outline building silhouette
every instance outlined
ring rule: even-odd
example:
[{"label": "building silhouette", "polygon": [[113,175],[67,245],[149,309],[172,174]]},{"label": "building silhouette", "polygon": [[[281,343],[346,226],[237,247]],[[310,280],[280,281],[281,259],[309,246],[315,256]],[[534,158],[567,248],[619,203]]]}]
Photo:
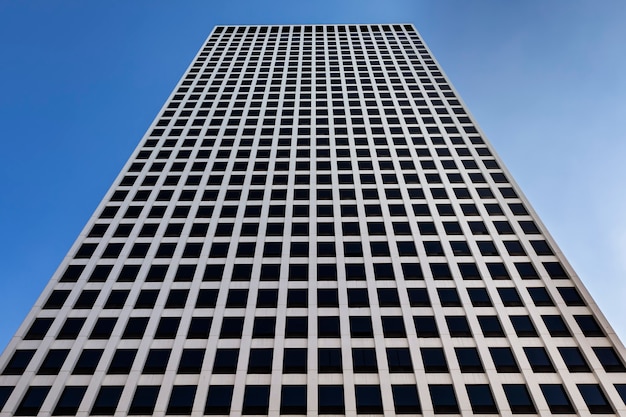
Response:
[{"label": "building silhouette", "polygon": [[626,372],[623,346],[501,162],[411,24],[386,25],[219,26],[214,29],[0,359],[0,416],[69,415],[342,415],[527,414],[626,415]]}]

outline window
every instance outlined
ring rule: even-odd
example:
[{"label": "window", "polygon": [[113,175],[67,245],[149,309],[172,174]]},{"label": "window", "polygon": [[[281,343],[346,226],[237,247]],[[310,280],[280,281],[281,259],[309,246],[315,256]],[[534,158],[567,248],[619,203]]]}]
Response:
[{"label": "window", "polygon": [[336,338],[340,337],[340,324],[339,317],[331,316],[319,316],[318,319],[318,333],[319,337],[332,338]]},{"label": "window", "polygon": [[167,366],[171,351],[170,349],[151,349],[148,354],[142,373],[145,374],[164,374]]},{"label": "window", "polygon": [[129,373],[138,350],[132,349],[118,349],[113,356],[107,372],[109,374],[127,374]]},{"label": "window", "polygon": [[543,287],[532,287],[527,289],[533,301],[536,306],[553,306],[554,304],[547,290]]},{"label": "window", "polygon": [[283,385],[281,391],[281,397],[280,414],[306,414],[307,408],[307,389],[306,385]]},{"label": "window", "polygon": [[522,315],[524,316],[511,316],[509,317],[516,333],[518,337],[536,337],[538,336],[535,328],[529,316]]},{"label": "window", "polygon": [[509,307],[522,306],[523,304],[518,292],[514,287],[506,287],[502,288],[498,288],[498,293],[504,305],[505,306]]},{"label": "window", "polygon": [[462,306],[461,301],[455,288],[438,288],[437,291],[442,307],[457,307]]},{"label": "window", "polygon": [[26,392],[19,405],[15,413],[16,416],[33,416],[38,414],[41,407],[51,387],[49,386],[30,386]]},{"label": "window", "polygon": [[558,290],[566,305],[571,306],[585,306],[586,304],[578,292],[575,287],[559,287]]},{"label": "window", "polygon": [[381,318],[382,324],[384,337],[391,338],[401,338],[406,337],[406,334],[403,317],[401,316],[384,316]]},{"label": "window", "polygon": [[544,347],[524,347],[524,351],[533,371],[538,373],[555,372],[554,367]]},{"label": "window", "polygon": [[320,385],[318,388],[318,410],[319,414],[345,414],[343,385]]},{"label": "window", "polygon": [[498,410],[488,384],[477,384],[475,385],[466,385],[466,388],[471,405],[473,413],[478,414],[497,414]]},{"label": "window", "polygon": [[435,337],[439,337],[439,334],[435,320],[435,318],[431,316],[414,316],[414,322],[417,334],[417,337],[426,337],[430,338]]},{"label": "window", "polygon": [[350,325],[350,329],[351,337],[356,338],[366,338],[373,337],[373,331],[372,327],[371,318],[367,316],[354,316],[349,318]]},{"label": "window", "polygon": [[498,373],[518,373],[519,369],[512,352],[510,348],[506,347],[493,347],[489,348],[490,354],[495,366]]},{"label": "window", "polygon": [[612,347],[594,347],[593,350],[602,366],[606,372],[625,372],[626,370],[620,358]]},{"label": "window", "polygon": [[558,349],[561,356],[567,367],[570,372],[590,372],[590,369],[584,357],[580,351],[578,347],[559,347]]},{"label": "window", "polygon": [[456,357],[460,367],[462,373],[483,373],[484,369],[477,349],[472,347],[467,348],[455,348]]},{"label": "window", "polygon": [[338,293],[337,289],[317,289],[317,299],[318,307],[339,307],[338,298]]},{"label": "window", "polygon": [[267,374],[271,373],[273,356],[273,349],[269,348],[264,348],[262,349],[251,349],[250,354],[248,368],[248,373],[255,374]]},{"label": "window", "polygon": [[488,293],[485,288],[468,288],[468,294],[472,303],[473,307],[488,307],[492,306],[492,304]]},{"label": "window", "polygon": [[136,390],[129,409],[129,415],[136,415],[151,414],[153,413],[160,388],[160,386],[138,386]]},{"label": "window", "polygon": [[318,348],[318,371],[321,373],[338,373],[342,372],[342,360],[341,349],[337,348]]},{"label": "window", "polygon": [[32,358],[35,353],[35,350],[16,350],[3,371],[2,375],[22,375],[30,362]]},{"label": "window", "polygon": [[218,415],[231,413],[230,412],[232,396],[234,387],[231,385],[210,385],[204,412],[205,415]]},{"label": "window", "polygon": [[287,374],[298,373],[307,373],[307,350],[304,348],[287,348],[284,350],[283,363],[283,373]]},{"label": "window", "polygon": [[378,370],[376,357],[376,353],[375,349],[371,348],[353,348],[352,351],[353,364],[353,368],[355,373],[376,373]]},{"label": "window", "polygon": [[435,414],[455,414],[459,413],[459,410],[455,393],[452,385],[429,385],[429,390],[434,411]]},{"label": "window", "polygon": [[571,336],[571,335],[562,317],[558,315],[543,315],[542,318],[551,336],[556,337],[567,337]]},{"label": "window", "polygon": [[413,373],[413,367],[411,359],[410,352],[408,348],[387,348],[386,351],[388,364],[390,373]]},{"label": "window", "polygon": [[589,410],[593,414],[612,414],[614,411],[600,387],[598,384],[579,384],[577,386]]},{"label": "window", "polygon": [[203,349],[183,349],[179,365],[177,371],[178,374],[199,374],[201,370],[204,358],[205,350]]},{"label": "window", "polygon": [[91,410],[91,415],[110,415],[114,414],[120,399],[124,386],[102,386],[95,399],[94,404]]},{"label": "window", "polygon": [[221,329],[220,338],[241,338],[243,327],[243,317],[225,317],[223,320]]},{"label": "window", "polygon": [[504,337],[504,332],[499,321],[497,316],[478,316],[477,318],[482,331],[485,337]]},{"label": "window", "polygon": [[355,385],[357,414],[380,414],[383,412],[381,392],[379,385]]},{"label": "window", "polygon": [[585,336],[588,337],[603,337],[605,336],[604,332],[594,317],[590,315],[575,315],[574,318]]},{"label": "window", "polygon": [[190,415],[192,410],[193,403],[195,396],[197,387],[194,385],[174,385],[170,397],[166,412],[169,415]]},{"label": "window", "polygon": [[412,385],[392,385],[392,391],[395,410],[396,414],[421,414],[421,409],[416,386]]},{"label": "window", "polygon": [[472,337],[472,332],[465,316],[446,316],[446,323],[451,337]]},{"label": "window", "polygon": [[102,349],[84,349],[78,359],[73,371],[73,374],[78,375],[93,375],[99,362],[102,355],[103,351]]},{"label": "window", "polygon": [[534,414],[536,411],[529,392],[526,386],[522,384],[504,384],[503,387],[509,405],[513,414]]},{"label": "window", "polygon": [[407,291],[411,307],[430,307],[431,305],[427,289],[425,288],[408,288]]},{"label": "window", "polygon": [[442,348],[421,348],[421,354],[425,371],[425,372],[430,373],[448,373],[448,367],[446,359],[444,352]]},{"label": "window", "polygon": [[575,413],[574,409],[566,392],[562,385],[558,384],[540,384],[540,388],[548,405],[551,412],[557,414]]}]

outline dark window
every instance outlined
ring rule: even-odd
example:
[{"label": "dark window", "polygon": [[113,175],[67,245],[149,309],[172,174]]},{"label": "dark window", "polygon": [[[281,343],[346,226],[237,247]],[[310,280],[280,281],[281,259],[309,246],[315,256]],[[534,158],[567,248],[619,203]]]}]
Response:
[{"label": "dark window", "polygon": [[129,415],[153,414],[154,410],[160,387],[161,386],[138,386],[136,390],[129,409]]},{"label": "dark window", "polygon": [[543,347],[524,347],[524,351],[531,366],[533,372],[537,372],[541,373],[546,372],[555,372],[554,367],[546,351]]},{"label": "dark window", "polygon": [[357,414],[380,414],[383,412],[381,391],[379,385],[355,385]]},{"label": "dark window", "polygon": [[466,385],[466,388],[471,405],[473,413],[478,414],[497,414],[498,410],[488,384],[477,384],[475,385]]},{"label": "dark window", "polygon": [[612,347],[594,347],[593,350],[601,364],[606,372],[622,372],[626,371],[626,369],[620,358]]},{"label": "dark window", "polygon": [[538,336],[535,328],[529,316],[521,315],[523,316],[511,316],[509,317],[516,333],[518,337],[536,337]]},{"label": "dark window", "polygon": [[452,385],[428,385],[435,415],[436,414],[454,414],[459,413],[459,409],[453,387]]},{"label": "dark window", "polygon": [[416,386],[412,385],[392,385],[392,391],[395,409],[396,414],[421,414],[421,409]]},{"label": "dark window", "polygon": [[335,289],[317,289],[317,301],[318,307],[338,307],[338,291]]},{"label": "dark window", "polygon": [[376,353],[375,349],[371,348],[353,348],[352,351],[353,364],[353,368],[355,373],[376,373],[378,370],[376,358]]},{"label": "dark window", "polygon": [[308,317],[286,317],[285,336],[287,338],[306,338],[308,335]]},{"label": "dark window", "polygon": [[204,358],[205,350],[203,349],[184,349],[182,353],[181,357],[177,371],[178,374],[199,374],[201,370]]},{"label": "dark window", "polygon": [[294,373],[307,373],[307,350],[304,348],[287,348],[284,350],[283,363],[283,373],[289,374]]},{"label": "dark window", "polygon": [[195,385],[174,385],[170,397],[166,412],[167,415],[190,415],[192,410],[197,388]]},{"label": "dark window", "polygon": [[142,373],[147,374],[164,374],[167,366],[171,351],[170,349],[151,349],[148,354]]},{"label": "dark window", "polygon": [[522,384],[503,384],[503,388],[510,407],[513,414],[533,414],[537,412],[534,406],[529,392],[526,386]]},{"label": "dark window", "polygon": [[180,322],[180,317],[162,317],[157,327],[155,334],[155,339],[174,339],[176,335]]},{"label": "dark window", "polygon": [[122,339],[141,339],[146,329],[149,319],[148,317],[130,317],[122,336]]},{"label": "dark window", "polygon": [[386,351],[388,364],[390,373],[413,373],[413,367],[411,359],[410,352],[408,348],[387,348]]},{"label": "dark window", "polygon": [[590,315],[575,315],[574,318],[585,336],[588,337],[601,337],[605,336],[604,332],[594,317]]},{"label": "dark window", "polygon": [[193,317],[190,322],[187,337],[189,339],[208,339],[212,321],[212,317]]},{"label": "dark window", "polygon": [[558,384],[540,384],[540,388],[543,394],[551,412],[555,414],[575,413],[574,409],[566,392],[562,385]]},{"label": "dark window", "polygon": [[468,294],[472,303],[473,307],[488,307],[492,306],[492,304],[488,293],[485,288],[468,288]]},{"label": "dark window", "polygon": [[113,330],[115,326],[117,319],[110,317],[102,317],[97,320],[91,333],[89,337],[91,339],[106,339],[110,338]]},{"label": "dark window", "polygon": [[40,367],[37,373],[39,375],[54,375],[58,374],[69,353],[69,349],[51,349],[47,354]]},{"label": "dark window", "polygon": [[439,337],[439,334],[435,320],[435,318],[431,316],[414,316],[414,322],[416,329],[417,337]]},{"label": "dark window", "polygon": [[84,349],[78,359],[73,371],[73,374],[80,375],[90,375],[94,374],[103,352],[103,350],[99,349]]},{"label": "dark window", "polygon": [[318,410],[319,414],[345,414],[343,385],[320,385],[318,388]]},{"label": "dark window", "polygon": [[462,373],[483,373],[484,369],[477,349],[472,347],[466,348],[455,348],[456,357],[460,367]]},{"label": "dark window", "polygon": [[270,386],[262,385],[246,385],[244,394],[242,414],[246,415],[255,414],[268,414]]},{"label": "dark window", "polygon": [[62,340],[69,340],[76,339],[85,321],[85,318],[68,318],[63,325],[60,330],[57,336],[57,339]]},{"label": "dark window", "polygon": [[2,373],[2,375],[22,375],[30,362],[32,358],[35,353],[35,350],[16,350],[9,361]]},{"label": "dark window", "polygon": [[52,415],[75,415],[78,410],[80,404],[87,389],[87,386],[66,386],[63,391],[57,403]]},{"label": "dark window", "polygon": [[472,337],[472,333],[468,322],[466,316],[446,316],[446,323],[451,337]]},{"label": "dark window", "polygon": [[129,373],[138,350],[132,349],[118,349],[113,356],[107,372],[109,374],[127,374]]},{"label": "dark window", "polygon": [[342,372],[342,362],[341,349],[337,348],[318,348],[318,371],[321,373],[338,373]]},{"label": "dark window", "polygon": [[91,410],[91,415],[113,415],[118,404],[124,387],[122,386],[102,386],[95,399],[94,404]]},{"label": "dark window", "polygon": [[502,303],[507,307],[515,307],[524,305],[516,289],[512,287],[505,288],[498,288],[498,294],[500,294],[500,299],[502,299]]},{"label": "dark window", "polygon": [[371,318],[367,316],[359,316],[355,317],[349,317],[350,327],[350,333],[353,338],[364,338],[373,337],[373,332]]},{"label": "dark window", "polygon": [[283,385],[281,391],[281,399],[280,414],[306,414],[307,408],[307,387],[304,385]]},{"label": "dark window", "polygon": [[221,329],[220,338],[241,338],[243,327],[243,317],[225,317],[223,320]]},{"label": "dark window", "polygon": [[519,373],[519,368],[516,361],[510,348],[506,347],[493,347],[489,349],[490,353],[495,366],[498,373]]},{"label": "dark window", "polygon": [[457,307],[462,305],[458,294],[455,288],[438,288],[437,291],[442,307]]},{"label": "dark window", "polygon": [[230,410],[233,391],[233,385],[210,385],[204,412],[205,415],[214,415],[229,414]]},{"label": "dark window", "polygon": [[528,291],[533,301],[536,306],[553,306],[554,304],[546,288],[542,287],[529,287]]},{"label": "dark window", "polygon": [[407,290],[410,303],[411,307],[430,307],[431,305],[429,297],[426,288],[409,288]]},{"label": "dark window", "polygon": [[504,337],[504,330],[502,330],[502,325],[500,325],[500,320],[498,320],[498,316],[478,316],[478,323],[485,337]]},{"label": "dark window", "polygon": [[289,289],[287,295],[287,308],[298,307],[308,307],[308,289]]},{"label": "dark window", "polygon": [[448,367],[446,359],[444,352],[442,348],[421,348],[421,354],[425,371],[428,373],[448,373]]},{"label": "dark window", "polygon": [[599,385],[595,384],[579,384],[577,386],[589,410],[593,414],[611,414],[615,412],[609,403],[605,395]]},{"label": "dark window", "polygon": [[276,317],[255,317],[253,327],[252,338],[270,338],[274,337],[275,329]]},{"label": "dark window", "polygon": [[578,347],[559,347],[558,349],[561,356],[567,367],[570,372],[590,372],[590,369],[584,357],[580,351]]},{"label": "dark window", "polygon": [[566,305],[571,306],[585,306],[586,304],[578,292],[575,287],[559,287],[558,290]]},{"label": "dark window", "polygon": [[272,367],[273,353],[273,349],[269,348],[270,349],[251,349],[250,354],[248,368],[248,373],[255,374],[266,374],[271,373]]},{"label": "dark window", "polygon": [[26,392],[19,405],[15,413],[16,416],[33,416],[38,414],[41,407],[51,387],[47,386],[30,386]]},{"label": "dark window", "polygon": [[551,336],[556,337],[567,337],[571,336],[571,335],[562,317],[558,315],[543,315],[542,318]]}]

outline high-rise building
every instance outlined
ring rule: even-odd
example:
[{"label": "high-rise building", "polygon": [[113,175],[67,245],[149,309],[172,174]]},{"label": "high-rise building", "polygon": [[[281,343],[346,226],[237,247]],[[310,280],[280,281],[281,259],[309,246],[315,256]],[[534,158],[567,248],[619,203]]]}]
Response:
[{"label": "high-rise building", "polygon": [[0,416],[61,415],[266,415],[527,414],[626,414],[626,371],[622,345],[466,109],[412,25],[216,26],[0,359]]}]

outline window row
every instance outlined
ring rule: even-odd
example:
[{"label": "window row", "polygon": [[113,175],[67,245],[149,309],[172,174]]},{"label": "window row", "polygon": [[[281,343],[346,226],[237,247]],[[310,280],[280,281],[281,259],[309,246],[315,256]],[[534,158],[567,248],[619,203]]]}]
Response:
[{"label": "window row", "polygon": [[[444,323],[437,323],[435,316],[414,316],[412,324],[418,338],[438,338],[442,333],[454,338],[474,337],[473,331],[466,316],[462,315],[445,316]],[[152,337],[156,339],[172,339],[186,335],[186,339],[205,339],[209,337],[212,325],[212,317],[192,317],[188,329],[180,329],[181,317],[161,317]],[[478,315],[476,319],[482,336],[488,338],[512,336],[506,333],[497,315]],[[340,338],[342,334],[340,316],[317,316],[317,338]],[[353,338],[374,338],[374,332],[371,318],[367,316],[350,316],[344,326],[349,323],[349,335]],[[284,335],[288,338],[309,338],[309,318],[305,316],[287,316],[285,323]],[[541,315],[542,323],[551,337],[572,337],[572,332],[566,322],[560,315]],[[403,316],[381,316],[384,337],[393,338],[407,338],[407,333]],[[85,317],[71,317],[66,319],[56,335],[56,340],[74,340],[80,335],[86,321]],[[530,317],[525,315],[508,316],[517,337],[539,337],[536,325]],[[251,338],[274,338],[276,334],[276,317],[254,317]],[[142,339],[145,335],[150,317],[130,317],[121,335],[122,339]],[[244,317],[223,317],[219,337],[241,339],[244,335]],[[100,317],[89,333],[89,339],[110,339],[118,320],[116,317]],[[605,337],[604,331],[592,315],[575,315],[574,318],[582,334],[587,337]],[[55,318],[36,318],[24,336],[24,340],[42,340],[48,333]]]},{"label": "window row", "polygon": [[[153,413],[162,387],[157,385],[140,385],[135,388],[128,408],[117,411],[130,415],[148,415]],[[344,385],[318,385],[317,390],[317,414],[344,414],[346,410]],[[265,415],[269,412],[271,385],[245,385],[241,412],[245,415]],[[498,414],[499,410],[490,387],[485,384],[469,384],[455,389],[465,389],[473,414]],[[231,413],[234,385],[210,385],[206,399],[202,401],[205,415],[222,415]],[[460,410],[454,385],[436,384],[427,386],[434,414],[459,414]],[[308,387],[304,385],[282,385],[280,389],[280,414],[307,414]],[[190,415],[194,407],[198,387],[194,385],[173,385],[165,412],[168,415]],[[384,410],[380,385],[354,385],[354,392],[357,414],[383,414]],[[537,409],[527,387],[522,384],[504,384],[502,388],[508,404],[499,405],[508,408],[515,414],[535,414]],[[391,390],[395,414],[421,414],[421,406],[416,385],[391,385]],[[559,414],[576,412],[566,388],[560,384],[539,384],[540,389],[551,413]],[[90,410],[90,415],[111,415],[116,413],[125,386],[101,386]],[[578,393],[592,414],[606,414],[615,412],[599,384],[577,384]],[[51,415],[76,415],[86,394],[87,386],[66,386],[60,396]],[[19,416],[37,415],[50,391],[51,386],[30,386],[23,396],[14,415]],[[12,387],[0,387],[0,408],[12,391]],[[625,401],[626,384],[616,384],[615,388]]]},{"label": "window row", "polygon": [[[416,368],[427,373],[446,373],[457,365],[462,373],[485,373],[485,366],[501,373],[521,373],[520,368],[525,366],[509,347],[488,347],[489,356],[483,359],[476,347],[454,347],[454,357],[448,357],[442,348],[430,347],[411,353],[410,348],[385,348],[386,362],[379,365],[375,348],[352,348],[348,357],[344,357],[340,348],[317,348],[317,363],[310,363],[306,348],[287,348],[282,351],[282,374],[305,374],[314,369],[320,374],[343,373],[346,367],[355,373],[379,373],[379,366],[391,373],[414,373]],[[214,374],[234,374],[243,367],[247,374],[270,374],[280,368],[274,364],[274,350],[270,348],[252,348],[247,354],[247,362],[240,358],[240,350],[235,348],[225,349],[219,348],[216,353],[212,367],[205,365],[205,349],[184,349],[177,363],[170,364],[171,349],[151,349],[145,359],[137,360],[137,349],[117,349],[105,370],[110,375],[129,374],[133,368],[141,370],[141,374],[164,374],[173,367],[178,374],[200,374],[204,366]],[[523,355],[534,373],[556,373],[555,360],[563,362],[570,373],[591,373],[592,369],[580,349],[576,347],[558,347],[559,358],[551,358],[545,347],[523,347]],[[100,364],[104,349],[84,349],[73,366],[72,375],[93,375]],[[36,370],[36,375],[57,375],[63,367],[69,354],[70,349],[50,349]],[[614,349],[610,347],[593,347],[593,353],[607,373],[626,372],[626,368]],[[16,350],[4,369],[1,375],[22,375],[29,365],[36,352],[31,349]]]}]

